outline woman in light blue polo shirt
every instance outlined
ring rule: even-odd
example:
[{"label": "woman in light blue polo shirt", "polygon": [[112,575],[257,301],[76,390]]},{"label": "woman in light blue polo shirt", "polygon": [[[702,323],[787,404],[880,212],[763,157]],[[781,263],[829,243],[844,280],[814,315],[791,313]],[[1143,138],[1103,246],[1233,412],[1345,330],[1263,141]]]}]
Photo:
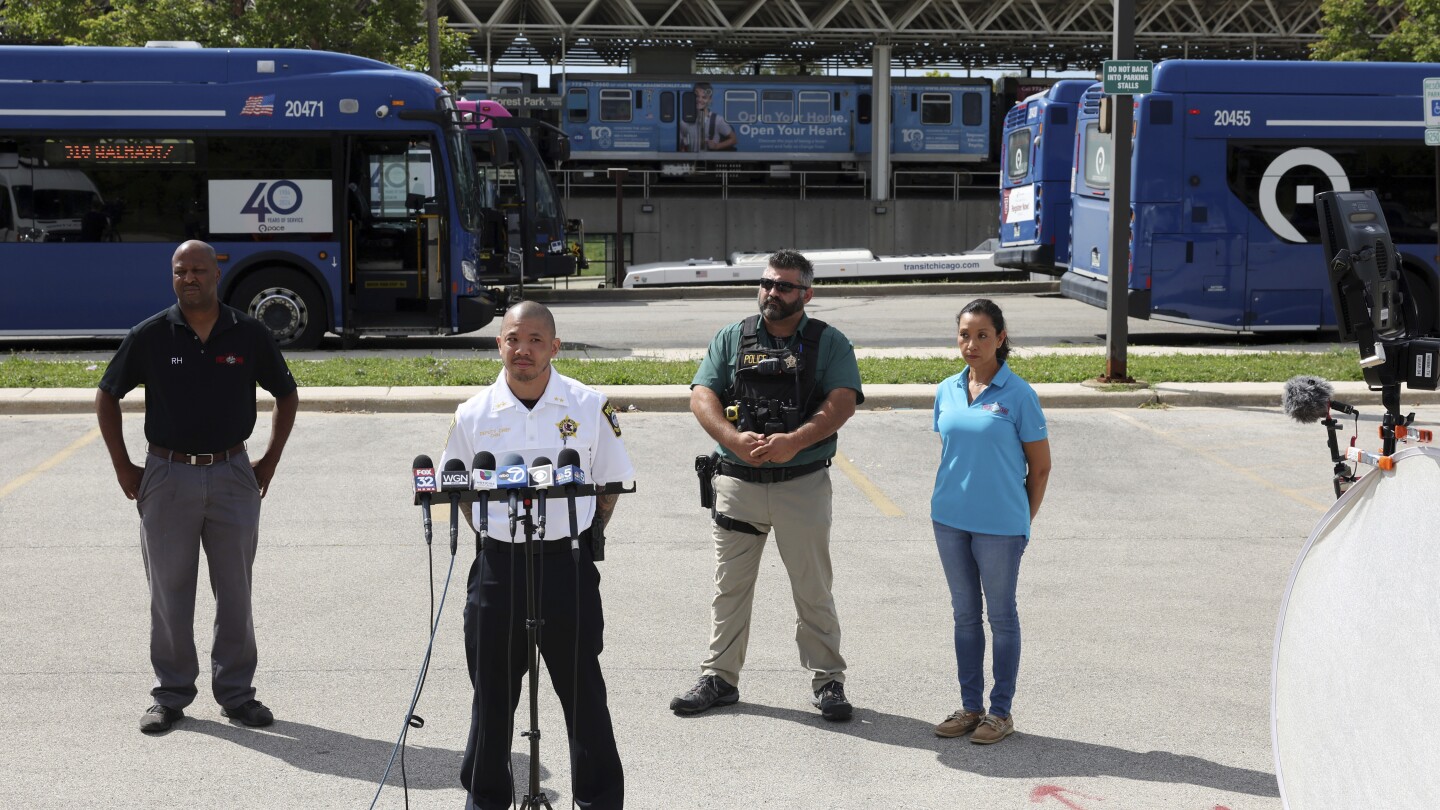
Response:
[{"label": "woman in light blue polo shirt", "polygon": [[[958,737],[970,732],[972,743],[992,745],[1015,731],[1011,708],[1020,657],[1020,628],[1015,596],[1020,559],[1028,542],[1031,521],[1040,508],[1051,467],[1045,418],[1033,388],[1011,371],[1005,361],[1010,351],[1002,310],[989,299],[978,299],[964,306],[957,318],[957,341],[967,367],[938,385],[934,407],[934,430],[942,435],[942,453],[931,502],[932,523],[941,560],[949,586],[955,623],[954,640],[963,707],[933,729],[939,737]],[[993,683],[988,714],[984,707],[984,658],[986,642],[982,619],[982,596],[993,638]]]}]

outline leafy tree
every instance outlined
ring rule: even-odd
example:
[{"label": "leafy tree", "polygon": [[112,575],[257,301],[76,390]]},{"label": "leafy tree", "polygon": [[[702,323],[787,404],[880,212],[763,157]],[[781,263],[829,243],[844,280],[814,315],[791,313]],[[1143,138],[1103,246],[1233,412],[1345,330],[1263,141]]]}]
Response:
[{"label": "leafy tree", "polygon": [[[423,0],[174,0],[1,0],[3,33],[9,41],[51,44],[138,46],[153,40],[190,40],[212,48],[242,47],[320,49],[359,55],[425,72],[429,63]],[[441,21],[441,64],[452,67],[468,61],[465,36],[445,26]]]},{"label": "leafy tree", "polygon": [[[1440,0],[1403,0],[1405,15],[1381,44],[1380,53],[1383,58],[1392,61],[1405,61],[1428,62],[1440,61]],[[1388,5],[1399,0],[1386,0]]]},{"label": "leafy tree", "polygon": [[82,22],[99,14],[106,0],[6,0],[0,3],[0,31],[7,42],[14,44],[82,44],[86,35]]},{"label": "leafy tree", "polygon": [[[1440,0],[1321,0],[1323,20],[1320,31],[1320,40],[1311,47],[1314,59],[1333,61],[1440,61]],[[1391,33],[1382,39],[1371,34],[1378,29],[1380,12],[1400,8],[1400,19]]]}]

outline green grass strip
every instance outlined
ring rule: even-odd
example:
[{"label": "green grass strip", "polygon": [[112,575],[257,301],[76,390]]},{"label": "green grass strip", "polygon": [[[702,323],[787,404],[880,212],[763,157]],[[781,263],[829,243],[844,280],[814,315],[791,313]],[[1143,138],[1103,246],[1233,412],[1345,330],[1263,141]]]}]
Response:
[{"label": "green grass strip", "polygon": [[[1362,380],[1355,349],[1339,349],[1321,353],[1281,353],[1136,355],[1128,357],[1128,374],[1142,382],[1280,382],[1298,374],[1312,374],[1334,381]],[[290,360],[292,373],[301,387],[402,386],[483,386],[496,380],[501,367],[498,359],[410,358],[336,358],[321,360]],[[590,385],[689,385],[699,361],[621,360],[588,360],[556,359],[555,366],[563,373]],[[42,361],[13,356],[0,360],[0,388],[93,388],[99,383],[106,363],[79,361]],[[964,367],[958,358],[865,358],[858,360],[863,381],[870,384],[936,384]],[[1079,382],[1097,377],[1104,371],[1104,356],[1044,355],[1010,358],[1013,371],[1031,383]]]}]

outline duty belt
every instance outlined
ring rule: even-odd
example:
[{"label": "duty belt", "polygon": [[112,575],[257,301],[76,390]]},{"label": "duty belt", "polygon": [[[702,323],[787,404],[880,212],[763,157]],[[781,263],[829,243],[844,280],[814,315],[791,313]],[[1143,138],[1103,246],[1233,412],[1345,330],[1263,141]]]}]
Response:
[{"label": "duty belt", "polygon": [[720,474],[747,482],[768,484],[788,481],[814,472],[830,466],[831,461],[827,459],[802,465],[786,467],[752,467],[733,463],[722,459],[719,463],[718,470]]},{"label": "duty belt", "polygon": [[245,443],[243,442],[234,447],[220,452],[195,454],[178,452],[157,446],[153,444],[148,445],[149,454],[174,462],[198,466],[208,466],[225,461],[245,451]]}]

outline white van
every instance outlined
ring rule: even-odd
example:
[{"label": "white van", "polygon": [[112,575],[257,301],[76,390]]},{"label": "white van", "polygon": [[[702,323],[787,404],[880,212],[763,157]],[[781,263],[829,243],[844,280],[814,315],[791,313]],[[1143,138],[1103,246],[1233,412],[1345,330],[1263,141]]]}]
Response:
[{"label": "white van", "polygon": [[0,241],[80,241],[86,215],[94,210],[96,217],[103,217],[103,201],[96,185],[84,172],[77,169],[40,168],[21,165],[16,167],[0,168]]}]

